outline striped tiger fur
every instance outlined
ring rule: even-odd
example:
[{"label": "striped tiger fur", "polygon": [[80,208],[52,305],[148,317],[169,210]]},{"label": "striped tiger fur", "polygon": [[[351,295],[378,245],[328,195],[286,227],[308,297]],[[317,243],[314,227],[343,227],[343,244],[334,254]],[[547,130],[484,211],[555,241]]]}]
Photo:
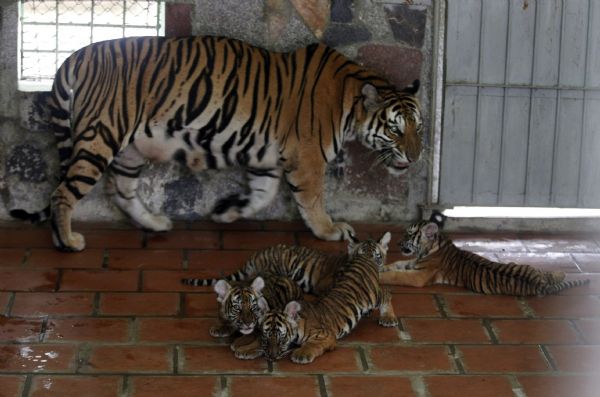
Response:
[{"label": "striped tiger fur", "polygon": [[373,309],[380,309],[379,325],[393,328],[398,322],[391,303],[391,293],[379,285],[379,270],[384,262],[391,235],[386,232],[379,241],[369,240],[356,244],[353,248],[354,253],[350,261],[338,272],[333,287],[322,297],[315,301],[293,301],[287,304],[284,310],[271,310],[264,316],[261,328],[261,349],[268,360],[280,359],[291,351],[292,345],[301,345],[293,351],[290,359],[297,363],[309,363],[325,352],[335,348],[336,340],[346,336],[357,324],[359,320]]},{"label": "striped tiger fur", "polygon": [[286,277],[263,273],[252,279],[231,283],[225,280],[219,280],[214,287],[219,305],[219,315],[218,324],[210,328],[209,333],[214,337],[227,337],[232,335],[236,332],[240,332],[242,336],[235,339],[231,345],[233,351],[254,341],[256,337],[251,335],[261,322],[264,315],[269,309],[282,309],[289,302],[303,297],[303,293],[296,283]]},{"label": "striped tiger fur", "polygon": [[57,71],[47,106],[50,112],[51,127],[56,136],[61,166],[61,182],[51,197],[49,208],[34,214],[16,209],[10,213],[17,218],[39,221],[51,216],[54,245],[63,251],[79,251],[85,248],[84,236],[71,230],[71,219],[75,205],[88,194],[104,173],[108,173],[107,190],[118,207],[139,226],[154,231],[170,230],[172,223],[165,215],[151,213],[137,195],[138,179],[148,160],[159,162],[175,160],[194,171],[235,166],[245,169],[250,192],[226,197],[217,202],[212,215],[214,221],[231,222],[241,217],[249,217],[268,205],[277,193],[280,180],[284,174],[303,219],[317,237],[329,240],[349,239],[355,233],[347,223],[334,223],[325,210],[323,183],[327,163],[335,159],[345,140],[357,138],[368,148],[375,151],[391,173],[401,174],[422,155],[422,123],[420,107],[415,95],[419,87],[418,80],[398,91],[385,80],[323,44],[315,44],[287,53],[272,52],[232,39],[207,36],[174,38],[154,37],[125,38],[91,44],[70,55]]},{"label": "striped tiger fur", "polygon": [[[288,277],[299,285],[305,293],[321,295],[327,291],[333,283],[334,277],[338,271],[349,259],[349,255],[343,254],[328,254],[309,247],[295,246],[288,246],[281,244],[254,252],[241,269],[223,279],[230,281],[238,281],[247,279],[266,272]],[[187,278],[181,281],[184,285],[200,286],[214,285],[220,280],[215,278],[209,279]]]},{"label": "striped tiger fur", "polygon": [[494,262],[474,253],[459,249],[439,230],[443,225],[444,215],[434,212],[429,221],[419,222],[408,226],[402,252],[413,258],[392,263],[385,266],[380,276],[382,283],[420,287],[436,284],[446,284],[466,288],[472,291],[485,294],[498,294],[522,296],[541,296],[557,293],[564,289],[587,284],[589,280],[564,281],[565,276],[564,272],[549,272],[537,269],[531,266],[513,263],[502,263]]}]

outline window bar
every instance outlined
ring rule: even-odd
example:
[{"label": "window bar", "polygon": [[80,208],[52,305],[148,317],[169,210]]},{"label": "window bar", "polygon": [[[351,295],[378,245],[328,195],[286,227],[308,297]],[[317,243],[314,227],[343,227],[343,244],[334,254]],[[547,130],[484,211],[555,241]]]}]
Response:
[{"label": "window bar", "polygon": [[55,8],[56,12],[55,13],[56,23],[55,44],[55,69],[58,69],[58,59],[59,39],[59,2],[60,1],[56,0],[55,5],[56,3]]},{"label": "window bar", "polygon": [[156,2],[157,11],[156,30],[156,36],[159,36],[160,32],[160,17],[161,5],[161,1],[159,0],[157,1]]},{"label": "window bar", "polygon": [[123,10],[122,29],[122,36],[125,37],[126,16],[127,11],[126,0],[123,0]]},{"label": "window bar", "polygon": [[94,20],[94,9],[95,1],[92,1],[91,4],[91,14],[90,33],[90,44],[94,42],[93,39]]},{"label": "window bar", "polygon": [[21,23],[20,30],[20,44],[21,42],[20,51],[20,59],[21,61],[19,67],[20,74],[20,78],[23,79],[24,70],[23,66],[24,60],[23,39],[24,29],[24,9],[23,4],[21,1],[19,4],[20,15],[19,18]]}]

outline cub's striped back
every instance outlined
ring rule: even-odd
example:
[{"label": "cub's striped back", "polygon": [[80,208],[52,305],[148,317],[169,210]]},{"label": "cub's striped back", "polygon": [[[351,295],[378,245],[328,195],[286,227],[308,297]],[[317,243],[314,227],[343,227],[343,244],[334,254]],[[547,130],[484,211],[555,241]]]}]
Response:
[{"label": "cub's striped back", "polygon": [[[280,244],[256,252],[252,255],[240,270],[224,278],[225,280],[234,282],[251,278],[263,273],[270,273],[287,277],[294,281],[307,293],[322,294],[330,288],[336,273],[348,260],[350,256],[343,254],[332,254],[324,253],[315,249],[301,246],[289,246]],[[187,278],[182,280],[182,284],[194,286],[207,286],[214,285],[220,280],[216,278],[205,279]]]}]

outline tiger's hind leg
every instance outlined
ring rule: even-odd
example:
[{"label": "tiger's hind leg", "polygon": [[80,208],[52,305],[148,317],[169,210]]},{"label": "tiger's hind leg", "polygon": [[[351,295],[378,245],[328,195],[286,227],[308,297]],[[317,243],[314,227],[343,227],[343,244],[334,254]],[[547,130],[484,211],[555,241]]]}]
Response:
[{"label": "tiger's hind leg", "polygon": [[118,146],[105,126],[100,123],[80,133],[73,149],[73,155],[65,172],[64,178],[51,197],[51,209],[52,217],[51,224],[54,245],[61,251],[82,251],[85,247],[85,241],[82,235],[72,231],[71,225],[72,215],[75,206],[86,194],[90,192],[111,162]]},{"label": "tiger's hind leg", "polygon": [[277,193],[281,177],[281,169],[247,169],[246,174],[248,178],[249,194],[235,194],[220,200],[214,208],[212,218],[215,222],[228,223],[233,222],[240,218],[245,218],[250,217],[260,210],[266,207],[273,199]]},{"label": "tiger's hind leg", "polygon": [[145,229],[153,231],[166,231],[172,229],[172,223],[169,218],[164,215],[156,214],[152,214],[141,201],[137,193],[137,189],[139,181],[139,176],[147,161],[133,145],[129,145],[121,152],[117,156],[114,160],[109,169],[109,178],[106,187],[107,193],[112,196],[113,202],[124,212],[130,217],[135,224]]},{"label": "tiger's hind leg", "polygon": [[294,350],[291,356],[292,361],[298,364],[307,364],[312,362],[316,358],[324,354],[324,352],[334,350],[336,345],[336,340],[335,336],[328,332],[322,331],[318,335],[312,336],[298,348]]},{"label": "tiger's hind leg", "polygon": [[394,309],[392,305],[392,294],[388,288],[381,288],[381,296],[379,308],[379,319],[378,321],[379,325],[386,327],[394,327],[398,325],[398,320],[395,314]]}]

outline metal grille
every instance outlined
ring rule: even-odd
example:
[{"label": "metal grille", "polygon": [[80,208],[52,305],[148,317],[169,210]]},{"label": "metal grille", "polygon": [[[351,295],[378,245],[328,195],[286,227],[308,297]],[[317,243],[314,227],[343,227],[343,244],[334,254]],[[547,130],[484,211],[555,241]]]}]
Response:
[{"label": "metal grille", "polygon": [[164,4],[159,0],[71,1],[54,0],[21,0],[20,5],[20,63],[19,68],[21,81],[51,81],[58,67],[74,51],[91,43],[112,39],[131,36],[151,36],[164,34]]}]

